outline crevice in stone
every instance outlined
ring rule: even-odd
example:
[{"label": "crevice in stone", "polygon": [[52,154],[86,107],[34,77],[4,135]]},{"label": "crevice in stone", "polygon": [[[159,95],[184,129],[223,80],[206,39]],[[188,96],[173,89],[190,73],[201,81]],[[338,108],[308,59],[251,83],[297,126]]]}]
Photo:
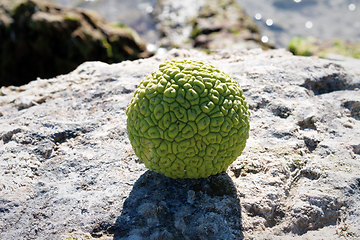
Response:
[{"label": "crevice in stone", "polygon": [[306,79],[304,83],[300,86],[312,91],[316,95],[318,95],[328,93],[335,91],[344,90],[351,90],[355,88],[350,82],[347,74],[340,72],[330,74],[326,75],[319,78],[315,77]]},{"label": "crevice in stone", "polygon": [[249,99],[248,101],[249,105],[249,109],[252,110],[257,110],[263,108],[264,108],[268,105],[270,101],[268,99],[261,97],[262,98],[258,97],[254,97],[256,98],[252,101]]},{"label": "crevice in stone", "polygon": [[271,215],[268,218],[267,216],[267,221],[265,222],[265,226],[270,228],[275,226],[281,222],[285,216],[286,215],[284,211],[280,205],[276,205],[273,210]]},{"label": "crevice in stone", "polygon": [[3,134],[1,138],[4,142],[5,143],[9,142],[12,138],[14,134],[21,132],[22,130],[21,128],[17,128],[15,129],[14,129],[8,132]]},{"label": "crevice in stone", "polygon": [[44,103],[51,98],[47,96],[45,96],[38,99],[34,99],[30,98],[31,99],[23,98],[24,99],[15,100],[15,104],[18,109],[18,110],[22,110],[30,108],[34,106],[36,106]]},{"label": "crevice in stone", "polygon": [[272,109],[273,114],[280,117],[281,118],[285,118],[285,119],[291,115],[292,109],[289,108],[285,106],[277,106]]},{"label": "crevice in stone", "polygon": [[77,135],[77,131],[73,130],[67,130],[59,132],[58,132],[51,135],[50,138],[55,143],[62,143],[66,141],[68,139],[75,138]]},{"label": "crevice in stone", "polygon": [[352,117],[358,120],[360,120],[360,101],[347,101],[345,102],[341,105],[341,106],[350,110],[351,114]]},{"label": "crevice in stone", "polygon": [[312,152],[316,149],[318,145],[321,141],[318,139],[314,137],[304,136],[303,139],[305,144],[310,152]]},{"label": "crevice in stone", "polygon": [[355,154],[360,154],[360,144],[356,144],[358,145],[351,145],[352,149]]},{"label": "crevice in stone", "polygon": [[302,130],[308,129],[317,130],[316,123],[316,122],[320,121],[314,116],[312,116],[305,118],[305,119],[298,122],[297,124],[300,128]]}]

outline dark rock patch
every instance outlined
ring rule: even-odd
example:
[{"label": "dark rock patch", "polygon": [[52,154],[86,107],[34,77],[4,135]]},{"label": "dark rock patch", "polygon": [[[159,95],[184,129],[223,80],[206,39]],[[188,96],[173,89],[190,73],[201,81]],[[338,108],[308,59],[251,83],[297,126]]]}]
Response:
[{"label": "dark rock patch", "polygon": [[360,120],[360,101],[347,101],[343,103],[342,102],[342,107],[344,107],[350,110],[351,114],[351,116],[358,120]]},{"label": "dark rock patch", "polygon": [[110,63],[120,62],[124,60],[142,58],[150,56],[146,49],[145,43],[141,40],[135,31],[127,27],[108,23],[95,12],[72,8],[63,8],[46,1],[32,0],[18,0],[16,1],[1,1],[0,6],[0,54],[1,58],[0,69],[0,86],[14,85],[19,86],[37,78],[49,78],[72,71],[80,64],[84,62],[97,60]]},{"label": "dark rock patch", "polygon": [[310,129],[315,130],[317,129],[316,124],[319,120],[318,118],[314,116],[312,116],[305,118],[305,119],[298,122],[297,124],[299,125],[302,130],[306,129]]},{"label": "dark rock patch", "polygon": [[359,83],[353,82],[352,76],[347,74],[342,70],[344,70],[342,66],[332,63],[324,65],[325,69],[332,70],[328,72],[326,71],[321,75],[315,73],[311,78],[307,78],[301,86],[306,88],[312,91],[316,95],[328,93],[335,91],[346,90],[352,90],[358,87]]}]

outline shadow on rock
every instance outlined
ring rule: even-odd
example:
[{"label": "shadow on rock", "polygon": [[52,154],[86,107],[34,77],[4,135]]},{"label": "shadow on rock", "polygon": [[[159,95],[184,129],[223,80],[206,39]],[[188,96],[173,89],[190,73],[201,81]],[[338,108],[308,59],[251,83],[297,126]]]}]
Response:
[{"label": "shadow on rock", "polygon": [[137,180],[129,196],[124,203],[122,214],[117,219],[114,225],[108,229],[108,233],[114,235],[114,239],[228,239],[242,239],[243,235],[241,231],[241,209],[235,186],[230,177],[224,172],[214,176],[204,179],[172,179],[151,171],[147,171]]}]

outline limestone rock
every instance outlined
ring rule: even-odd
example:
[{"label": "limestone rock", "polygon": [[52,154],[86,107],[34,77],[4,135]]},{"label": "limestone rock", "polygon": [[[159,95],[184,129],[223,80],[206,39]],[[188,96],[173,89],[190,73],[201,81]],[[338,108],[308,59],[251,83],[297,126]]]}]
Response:
[{"label": "limestone rock", "polygon": [[48,78],[69,72],[85,61],[103,61],[109,63],[114,63],[129,59],[131,60],[150,56],[146,49],[146,45],[135,31],[127,27],[108,23],[95,12],[81,9],[60,7],[44,0],[23,0],[9,1],[0,2],[0,43],[1,49],[0,54],[1,58],[0,69],[0,86],[21,85],[37,78]]},{"label": "limestone rock", "polygon": [[[311,57],[294,56],[284,50],[255,50],[223,51],[209,55],[193,50],[171,50],[166,55],[109,65],[101,62],[86,62],[69,74],[46,80],[40,79],[19,87],[1,87],[0,96],[0,239],[64,239],[68,238],[89,239],[337,239],[342,236],[360,238],[360,176],[359,151],[360,140],[359,101],[360,71],[354,62],[337,62]],[[243,153],[224,173],[204,179],[173,180],[148,170],[134,154],[127,136],[125,111],[140,80],[164,61],[175,58],[192,58],[214,64],[234,78],[241,86],[248,101],[251,113],[250,126],[250,137]]]}]

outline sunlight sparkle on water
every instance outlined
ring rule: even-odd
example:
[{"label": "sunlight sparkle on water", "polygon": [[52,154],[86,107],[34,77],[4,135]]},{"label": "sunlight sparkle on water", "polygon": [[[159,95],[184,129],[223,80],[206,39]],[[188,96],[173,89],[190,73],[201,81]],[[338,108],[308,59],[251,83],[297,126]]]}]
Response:
[{"label": "sunlight sparkle on water", "polygon": [[261,41],[265,43],[269,42],[267,41],[269,40],[267,36],[262,36]]},{"label": "sunlight sparkle on water", "polygon": [[271,19],[267,19],[266,21],[266,25],[271,26],[273,25],[273,20]]},{"label": "sunlight sparkle on water", "polygon": [[156,45],[154,44],[147,44],[147,50],[150,52],[155,52],[157,49]]},{"label": "sunlight sparkle on water", "polygon": [[257,13],[255,16],[256,21],[257,20],[261,20],[262,17],[260,13]]},{"label": "sunlight sparkle on water", "polygon": [[153,7],[151,6],[147,6],[145,10],[147,13],[151,13],[153,11]]},{"label": "sunlight sparkle on water", "polygon": [[302,1],[300,0],[294,0],[294,2],[298,3]]},{"label": "sunlight sparkle on water", "polygon": [[313,23],[311,21],[307,21],[305,25],[307,29],[308,28],[309,29],[313,27]]},{"label": "sunlight sparkle on water", "polygon": [[354,11],[356,8],[355,4],[350,4],[348,7],[350,11]]}]

